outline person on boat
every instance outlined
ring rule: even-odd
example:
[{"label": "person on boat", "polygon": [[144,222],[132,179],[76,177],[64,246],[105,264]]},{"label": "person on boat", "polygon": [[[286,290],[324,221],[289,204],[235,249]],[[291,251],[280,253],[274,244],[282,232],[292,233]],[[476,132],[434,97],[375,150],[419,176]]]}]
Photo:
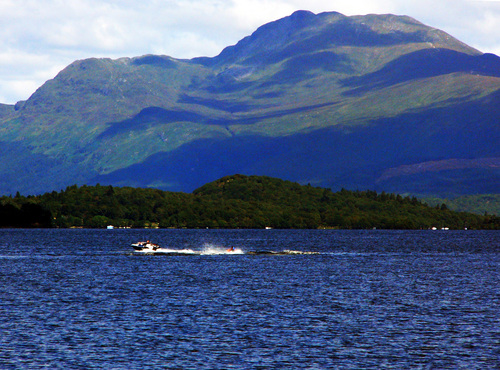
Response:
[{"label": "person on boat", "polygon": [[230,252],[234,252],[235,249],[233,245],[232,247],[229,248],[225,251]]}]

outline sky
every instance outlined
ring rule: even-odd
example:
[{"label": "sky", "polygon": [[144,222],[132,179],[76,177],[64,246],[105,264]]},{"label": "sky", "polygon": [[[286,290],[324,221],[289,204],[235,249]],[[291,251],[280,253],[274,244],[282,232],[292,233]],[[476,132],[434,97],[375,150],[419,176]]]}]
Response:
[{"label": "sky", "polygon": [[224,47],[233,45],[263,24],[287,16],[297,10],[309,10],[315,13],[335,11],[348,15],[379,14],[389,13],[410,16],[425,24],[442,30],[480,51],[500,55],[500,0],[479,1],[473,0],[237,0],[0,0],[0,103],[13,104],[20,100],[26,100],[46,81],[55,77],[57,73],[74,61],[91,57],[121,58],[152,54],[168,55],[177,58],[187,58],[218,55]]}]

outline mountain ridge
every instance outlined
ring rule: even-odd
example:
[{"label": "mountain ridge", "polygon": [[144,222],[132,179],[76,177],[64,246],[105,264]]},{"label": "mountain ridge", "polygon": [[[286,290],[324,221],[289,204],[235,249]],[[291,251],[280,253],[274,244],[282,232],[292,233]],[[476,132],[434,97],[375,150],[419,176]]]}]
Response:
[{"label": "mountain ridge", "polygon": [[[500,58],[491,54],[484,54],[445,33],[406,16],[385,15],[347,16],[334,12],[316,14],[299,10],[289,16],[261,26],[254,32],[212,58],[176,59],[168,56],[150,55],[113,60],[93,58],[75,61],[42,86],[25,102],[0,106],[0,140],[6,149],[0,152],[1,166],[0,193],[49,191],[73,183],[76,178],[80,184],[96,182],[189,191],[202,184],[232,173],[262,174],[334,188],[373,188],[384,185],[378,180],[387,169],[440,160],[472,160],[500,156],[497,146],[500,97]],[[460,188],[465,178],[463,173],[457,174],[455,186],[431,185],[428,190],[439,196],[468,192],[486,176],[492,181],[498,177],[498,168],[482,168],[480,175],[471,175],[468,186]],[[401,177],[386,190],[404,193],[415,189]]]}]

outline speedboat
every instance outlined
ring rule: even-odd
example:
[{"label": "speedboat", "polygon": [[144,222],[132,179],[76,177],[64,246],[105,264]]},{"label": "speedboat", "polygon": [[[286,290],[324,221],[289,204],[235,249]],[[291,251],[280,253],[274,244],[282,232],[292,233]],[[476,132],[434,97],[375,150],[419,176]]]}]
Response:
[{"label": "speedboat", "polygon": [[133,243],[131,246],[137,251],[153,252],[159,249],[161,247],[157,244],[152,243],[149,241],[145,241],[147,242],[141,242]]}]

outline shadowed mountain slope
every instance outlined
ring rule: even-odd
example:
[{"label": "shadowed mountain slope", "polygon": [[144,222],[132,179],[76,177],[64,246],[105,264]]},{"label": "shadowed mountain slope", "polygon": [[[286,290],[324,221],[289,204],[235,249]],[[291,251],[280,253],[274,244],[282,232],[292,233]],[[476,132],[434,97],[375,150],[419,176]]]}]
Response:
[{"label": "shadowed mountain slope", "polygon": [[[406,16],[374,15],[348,17],[335,12],[316,14],[300,10],[290,16],[264,25],[235,45],[227,47],[216,57],[184,60],[154,55],[114,60],[93,58],[74,62],[37,90],[27,101],[12,106],[0,105],[0,140],[4,145],[0,153],[0,193],[35,193],[53,190],[75,183],[100,183],[189,191],[205,183],[230,174],[266,175],[333,188],[358,188],[442,195],[474,193],[494,188],[499,177],[500,58],[491,54],[483,54],[448,35]],[[450,160],[469,164],[429,171],[425,163]],[[409,173],[401,170],[405,165],[420,169]]]}]

